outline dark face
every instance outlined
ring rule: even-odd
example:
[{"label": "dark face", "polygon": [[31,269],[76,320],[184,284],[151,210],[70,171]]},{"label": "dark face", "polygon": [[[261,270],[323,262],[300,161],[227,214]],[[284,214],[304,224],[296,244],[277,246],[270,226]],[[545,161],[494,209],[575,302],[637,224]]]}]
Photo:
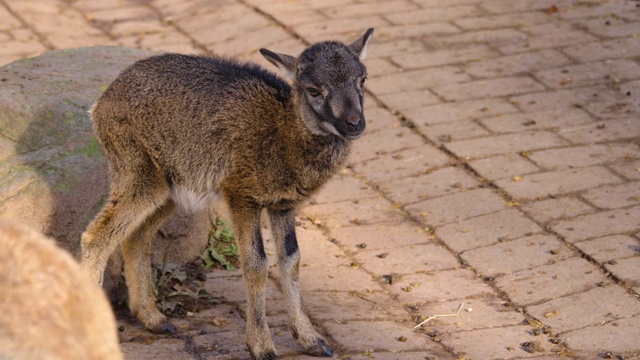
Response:
[{"label": "dark face", "polygon": [[366,70],[356,54],[343,44],[331,42],[317,44],[304,51],[298,59],[297,86],[320,122],[319,126],[327,132],[349,139],[355,139],[361,136],[366,126],[363,110],[364,92],[363,85],[366,78]]}]

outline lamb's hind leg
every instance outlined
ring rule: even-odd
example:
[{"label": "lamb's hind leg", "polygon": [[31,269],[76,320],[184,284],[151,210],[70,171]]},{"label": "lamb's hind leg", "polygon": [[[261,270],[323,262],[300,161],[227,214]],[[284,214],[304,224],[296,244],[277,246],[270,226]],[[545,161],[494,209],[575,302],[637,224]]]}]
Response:
[{"label": "lamb's hind leg", "polygon": [[303,308],[299,286],[299,265],[300,257],[295,230],[295,220],[293,211],[289,210],[284,211],[269,209],[269,213],[272,230],[277,246],[281,283],[288,309],[291,331],[293,335],[304,348],[309,355],[332,357],[333,351],[322,337],[317,334]]},{"label": "lamb's hind leg", "polygon": [[[154,168],[140,166],[140,173],[116,173],[113,177],[111,194],[104,207],[82,235],[82,267],[97,284],[101,285],[106,264],[111,254],[119,244],[127,242],[125,253],[125,268],[133,269],[137,266],[148,266],[150,260],[139,260],[143,254],[148,256],[148,245],[144,240],[141,246],[132,245],[130,239],[146,234],[150,231],[149,222],[155,223],[161,218],[166,217],[164,208],[170,200],[170,189],[164,180],[158,177],[153,177]],[[150,271],[148,276],[145,280],[135,276],[126,279],[131,289],[132,282],[150,282]],[[157,319],[147,323],[143,317],[142,320],[148,328],[153,330],[157,325]],[[129,294],[132,298],[139,298],[136,289]],[[153,304],[154,309],[160,317],[165,318]],[[127,255],[127,253],[140,252],[135,256]],[[136,261],[141,261],[142,264],[135,264]],[[144,283],[139,289],[145,289]],[[132,302],[137,305],[138,300]]]},{"label": "lamb's hind leg", "polygon": [[122,245],[122,251],[124,262],[125,275],[128,289],[130,311],[135,316],[153,333],[171,333],[177,329],[158,309],[152,287],[151,268],[151,244],[156,231],[171,214],[176,206],[173,200],[170,198],[150,216],[146,220],[133,235],[125,239]]}]

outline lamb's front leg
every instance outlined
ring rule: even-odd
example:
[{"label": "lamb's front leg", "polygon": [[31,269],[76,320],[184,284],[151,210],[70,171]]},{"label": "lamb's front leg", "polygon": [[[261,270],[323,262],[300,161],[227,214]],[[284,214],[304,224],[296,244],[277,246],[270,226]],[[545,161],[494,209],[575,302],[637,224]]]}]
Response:
[{"label": "lamb's front leg", "polygon": [[295,218],[292,210],[281,210],[269,209],[269,214],[273,235],[276,241],[281,279],[281,284],[288,310],[291,332],[309,355],[330,357],[333,355],[333,351],[322,337],[317,334],[303,309],[299,285],[299,265],[300,257],[295,230]]},{"label": "lamb's front leg", "polygon": [[264,249],[260,228],[260,208],[251,203],[242,203],[230,201],[229,203],[235,232],[237,236],[241,265],[245,279],[247,294],[247,344],[253,360],[278,360],[266,320],[265,303],[265,291],[268,268],[268,261]]}]

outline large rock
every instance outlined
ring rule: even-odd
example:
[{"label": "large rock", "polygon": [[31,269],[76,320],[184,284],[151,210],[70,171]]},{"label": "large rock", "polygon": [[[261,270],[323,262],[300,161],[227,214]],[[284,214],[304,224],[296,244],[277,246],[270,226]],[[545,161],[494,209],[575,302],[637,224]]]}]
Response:
[{"label": "large rock", "polygon": [[[87,112],[91,105],[123,69],[135,61],[154,53],[118,47],[92,47],[49,52],[36,58],[18,61],[0,68],[0,217],[17,221],[39,230],[55,238],[59,244],[78,258],[80,235],[102,205],[108,192],[107,165],[101,149],[93,134],[91,121]],[[154,262],[165,261],[180,264],[196,258],[206,246],[210,217],[205,213],[190,215],[178,212],[162,229],[154,244]],[[105,286],[113,289],[120,279],[121,261],[118,251],[108,269]]]}]

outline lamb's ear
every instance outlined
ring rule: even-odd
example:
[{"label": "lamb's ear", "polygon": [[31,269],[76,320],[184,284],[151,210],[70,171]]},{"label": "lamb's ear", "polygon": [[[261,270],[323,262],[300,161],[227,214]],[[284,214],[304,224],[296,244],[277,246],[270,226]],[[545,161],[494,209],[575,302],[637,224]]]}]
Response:
[{"label": "lamb's ear", "polygon": [[281,72],[288,78],[292,80],[296,79],[295,78],[297,58],[286,54],[276,53],[264,48],[260,48],[260,53],[270,62],[280,69]]},{"label": "lamb's ear", "polygon": [[349,46],[358,56],[361,61],[366,60],[367,52],[367,46],[369,42],[374,31],[374,28],[369,28],[360,38],[355,41]]}]

